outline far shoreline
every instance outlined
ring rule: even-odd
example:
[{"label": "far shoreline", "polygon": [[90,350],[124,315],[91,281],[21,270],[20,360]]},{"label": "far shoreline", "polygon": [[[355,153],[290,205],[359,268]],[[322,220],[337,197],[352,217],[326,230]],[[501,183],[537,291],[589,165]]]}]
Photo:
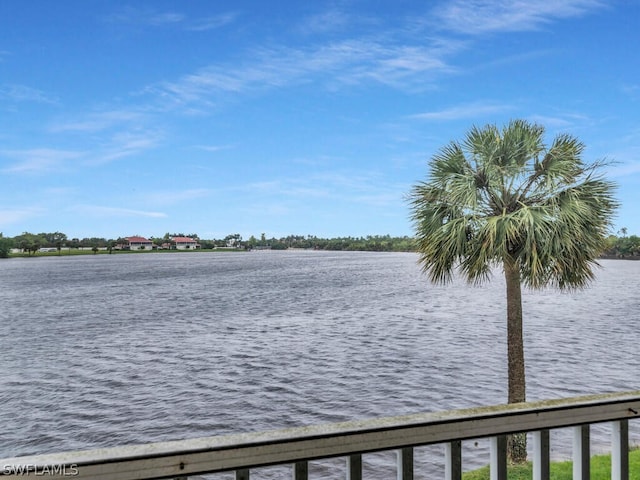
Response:
[{"label": "far shoreline", "polygon": [[[63,248],[58,251],[41,251],[33,253],[12,251],[7,258],[40,258],[84,256],[91,255],[116,255],[155,254],[178,253],[184,254],[189,253],[249,253],[255,249],[221,247],[201,249],[164,249],[142,250],[118,250],[114,249],[110,251],[103,247],[95,251],[88,248]],[[384,250],[350,249],[346,250],[332,249],[302,248],[295,247],[293,248],[280,248],[276,249],[262,248],[256,248],[255,251],[298,251],[302,250],[309,251],[338,251],[386,253],[418,253],[414,250]],[[601,255],[595,260],[626,260],[635,261],[640,260],[640,255],[621,256],[613,255]]]}]

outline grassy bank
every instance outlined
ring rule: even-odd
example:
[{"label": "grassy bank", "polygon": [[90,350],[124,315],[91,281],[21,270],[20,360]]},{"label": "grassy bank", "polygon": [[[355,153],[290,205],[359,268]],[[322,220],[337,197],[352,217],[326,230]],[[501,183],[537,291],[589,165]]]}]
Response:
[{"label": "grassy bank", "polygon": [[93,255],[106,255],[153,254],[176,253],[226,252],[244,252],[246,250],[225,248],[205,249],[190,249],[184,250],[180,249],[164,250],[112,250],[111,252],[101,249],[95,252],[91,250],[70,249],[64,248],[59,251],[54,252],[18,253],[11,253],[8,258],[26,258],[47,257],[70,256]]},{"label": "grassy bank", "polygon": [[[610,480],[611,476],[611,459],[610,455],[599,455],[591,457],[591,480]],[[550,467],[550,478],[553,480],[572,480],[572,461],[564,461],[562,462],[553,462]],[[509,466],[508,473],[509,480],[530,480],[532,477],[532,466],[529,461],[526,465]],[[629,476],[630,480],[640,480],[640,449],[634,449],[629,454]],[[465,473],[462,478],[465,480],[489,480],[489,466]]]}]

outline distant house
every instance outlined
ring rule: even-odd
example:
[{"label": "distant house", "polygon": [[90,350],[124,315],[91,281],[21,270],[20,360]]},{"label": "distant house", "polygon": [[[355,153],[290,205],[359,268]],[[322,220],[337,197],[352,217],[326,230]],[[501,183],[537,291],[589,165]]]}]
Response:
[{"label": "distant house", "polygon": [[143,237],[137,236],[136,236],[126,238],[127,244],[124,248],[128,247],[131,250],[153,250],[153,243],[149,240]]},{"label": "distant house", "polygon": [[175,245],[175,249],[195,249],[200,248],[200,244],[196,243],[198,242],[192,238],[188,237],[173,237],[172,240]]}]

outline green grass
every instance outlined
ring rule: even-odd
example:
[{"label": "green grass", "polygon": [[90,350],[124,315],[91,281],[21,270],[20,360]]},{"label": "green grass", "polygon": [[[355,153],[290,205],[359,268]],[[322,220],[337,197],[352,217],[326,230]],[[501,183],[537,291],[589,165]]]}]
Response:
[{"label": "green grass", "polygon": [[244,250],[226,248],[208,249],[192,249],[180,250],[176,249],[170,250],[114,250],[110,253],[105,250],[101,250],[94,252],[91,250],[84,250],[63,248],[60,252],[37,252],[33,254],[25,253],[11,253],[8,258],[25,258],[46,257],[69,256],[92,255],[107,255],[111,254],[115,255],[132,254],[153,254],[176,253],[225,252],[244,252]]},{"label": "green grass", "polygon": [[[609,480],[611,477],[611,459],[610,455],[596,455],[591,458],[591,480]],[[550,469],[550,476],[551,480],[572,480],[572,461],[564,461],[562,462],[552,462]],[[513,465],[508,467],[508,476],[509,480],[528,480],[532,479],[532,466],[530,462],[525,465]],[[630,480],[640,480],[640,449],[635,449],[629,452],[629,476]],[[463,480],[487,480],[490,478],[489,473],[489,466],[472,471],[463,474]]]}]

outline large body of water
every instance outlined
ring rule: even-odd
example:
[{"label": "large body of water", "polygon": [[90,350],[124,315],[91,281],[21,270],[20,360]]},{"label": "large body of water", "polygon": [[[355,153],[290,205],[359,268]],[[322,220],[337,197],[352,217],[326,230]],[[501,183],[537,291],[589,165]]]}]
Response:
[{"label": "large body of water", "polygon": [[[0,262],[0,458],[32,454],[152,442],[503,403],[506,399],[505,283],[500,272],[484,287],[471,287],[461,280],[447,286],[432,286],[417,265],[417,254],[352,252],[276,251],[241,253],[180,253],[12,259]],[[640,339],[640,262],[604,261],[591,288],[570,294],[551,291],[523,292],[529,400],[640,389],[638,344]],[[440,446],[417,451],[418,478],[441,468]],[[365,456],[365,469],[377,468],[382,479],[395,462],[391,453]],[[338,478],[343,461],[329,461],[310,468],[315,478]],[[466,467],[488,462],[483,443],[464,446]],[[563,441],[551,449],[560,457],[569,451]],[[604,447],[605,432],[594,436],[594,448]],[[254,478],[279,478],[281,472],[270,470]]]}]

